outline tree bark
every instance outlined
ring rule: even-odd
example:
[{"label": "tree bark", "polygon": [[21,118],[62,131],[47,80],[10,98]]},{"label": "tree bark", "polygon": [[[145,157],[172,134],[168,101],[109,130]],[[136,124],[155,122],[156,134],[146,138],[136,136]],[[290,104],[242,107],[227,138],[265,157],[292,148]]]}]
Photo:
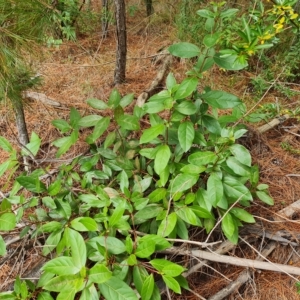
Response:
[{"label": "tree bark", "polygon": [[116,12],[116,24],[117,40],[117,44],[116,65],[114,75],[114,84],[120,84],[124,82],[126,77],[126,66],[127,44],[126,21],[126,14],[125,1],[123,0],[115,0]]},{"label": "tree bark", "polygon": [[102,38],[105,39],[108,35],[108,0],[102,0],[102,18],[101,16],[102,22]]},{"label": "tree bark", "polygon": [[152,0],[145,0],[146,4],[146,9],[147,17],[149,17],[152,13],[153,15],[154,10],[153,9]]},{"label": "tree bark", "polygon": [[17,130],[18,130],[18,134],[19,142],[23,145],[21,146],[28,144],[29,142],[28,133],[25,118],[23,104],[21,99],[18,101],[14,100],[13,103],[13,108],[15,113]]}]

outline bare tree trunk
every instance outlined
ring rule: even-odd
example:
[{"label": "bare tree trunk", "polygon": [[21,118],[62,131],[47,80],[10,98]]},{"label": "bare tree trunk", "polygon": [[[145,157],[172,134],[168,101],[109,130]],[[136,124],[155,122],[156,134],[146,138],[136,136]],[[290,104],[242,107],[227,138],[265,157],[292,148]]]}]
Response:
[{"label": "bare tree trunk", "polygon": [[101,16],[102,22],[102,38],[104,38],[105,39],[108,35],[108,4],[108,0],[102,0],[102,18]]},{"label": "bare tree trunk", "polygon": [[146,4],[146,9],[147,17],[149,17],[152,13],[153,15],[154,10],[153,9],[152,0],[145,0]]},{"label": "bare tree trunk", "polygon": [[28,133],[25,118],[23,104],[21,98],[20,101],[13,100],[13,108],[15,112],[16,122],[16,126],[17,126],[19,142],[23,145],[25,145],[29,143]]},{"label": "bare tree trunk", "polygon": [[126,66],[127,44],[126,21],[126,14],[125,1],[123,0],[115,0],[116,12],[116,22],[117,42],[117,46],[116,65],[114,75],[114,84],[120,84],[124,82],[126,77]]}]

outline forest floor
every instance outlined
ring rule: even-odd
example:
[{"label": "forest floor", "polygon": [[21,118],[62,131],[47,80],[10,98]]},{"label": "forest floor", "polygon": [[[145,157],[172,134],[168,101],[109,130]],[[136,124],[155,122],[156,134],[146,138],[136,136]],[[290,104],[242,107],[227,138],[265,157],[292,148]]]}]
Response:
[{"label": "forest floor", "polygon": [[[60,103],[60,108],[46,105],[39,101],[26,101],[26,118],[29,132],[36,132],[42,140],[43,158],[54,159],[51,142],[59,137],[59,132],[50,124],[53,119],[68,119],[70,107],[75,107],[83,116],[95,111],[86,104],[86,99],[93,98],[107,100],[112,89],[116,42],[114,30],[107,39],[102,40],[99,34],[80,37],[77,42],[66,42],[58,48],[43,48],[38,56],[43,58],[37,66],[39,74],[43,77],[43,84],[37,91]],[[268,232],[275,233],[283,230],[293,234],[300,232],[300,213],[295,212],[291,218],[277,222],[273,221],[279,211],[300,199],[300,118],[291,117],[279,125],[261,134],[257,130],[257,126],[265,124],[264,120],[255,126],[249,125],[250,134],[240,141],[251,151],[254,163],[259,165],[261,173],[261,182],[269,185],[271,194],[276,204],[270,208],[256,199],[249,211],[255,216],[258,224]],[[153,62],[160,50],[167,47],[174,42],[174,29],[165,24],[157,26],[147,25],[146,21],[139,24],[129,19],[128,28],[128,45],[127,78],[125,83],[117,87],[121,94],[134,93],[136,97],[150,86],[157,73],[158,66]],[[231,299],[263,300],[272,299],[290,300],[299,299],[295,285],[295,280],[286,274],[267,271],[256,271],[251,281],[226,298]],[[210,263],[188,278],[192,290],[207,299],[234,280],[244,268],[217,263]],[[251,73],[245,71],[239,72],[224,72],[216,68],[202,81],[200,88],[209,85],[215,89],[221,89],[237,95],[246,103],[250,110],[256,104],[251,93]],[[31,248],[20,252],[17,263],[14,258],[4,262],[0,260],[0,285],[3,289],[10,284],[17,274],[23,274],[34,265],[36,252]],[[273,262],[300,267],[299,247],[278,242],[276,249],[267,257]],[[259,252],[268,242],[266,237],[258,237],[250,233],[251,246],[241,243],[231,250],[229,255],[253,259],[257,258],[256,248]],[[13,115],[8,103],[0,106],[0,133],[18,148]],[[280,107],[292,110],[300,105],[300,93],[288,100],[271,89],[258,104],[280,102]],[[170,70],[180,82],[189,67],[189,61],[174,59]],[[85,143],[78,143],[65,158],[71,158],[82,152]],[[185,292],[180,296],[172,296],[172,299],[200,299],[192,293]],[[0,181],[0,191],[6,185],[8,178],[2,177]],[[289,144],[294,151],[283,149],[282,143]],[[6,154],[0,151],[0,163],[6,159]],[[15,244],[11,252],[23,246]],[[296,84],[290,88],[300,89]],[[293,239],[298,242],[297,236]]]}]

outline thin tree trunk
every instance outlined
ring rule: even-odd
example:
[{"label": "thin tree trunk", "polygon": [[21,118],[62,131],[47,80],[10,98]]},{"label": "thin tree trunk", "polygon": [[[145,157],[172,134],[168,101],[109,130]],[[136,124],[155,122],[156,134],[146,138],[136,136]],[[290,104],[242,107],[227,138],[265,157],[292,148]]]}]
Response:
[{"label": "thin tree trunk", "polygon": [[120,84],[124,82],[126,77],[126,65],[127,45],[126,22],[126,14],[125,1],[123,0],[115,0],[116,12],[116,22],[117,42],[117,46],[116,65],[114,75],[114,84]]},{"label": "thin tree trunk", "polygon": [[145,0],[146,4],[146,9],[147,17],[149,17],[152,13],[153,15],[154,10],[153,9],[152,0]]},{"label": "thin tree trunk", "polygon": [[18,101],[14,100],[13,103],[13,107],[15,114],[17,130],[18,130],[18,134],[19,142],[23,145],[21,146],[28,144],[29,142],[28,133],[25,118],[23,105],[22,100]]},{"label": "thin tree trunk", "polygon": [[107,38],[108,34],[108,0],[102,0],[102,18],[101,16],[102,22],[102,38]]}]

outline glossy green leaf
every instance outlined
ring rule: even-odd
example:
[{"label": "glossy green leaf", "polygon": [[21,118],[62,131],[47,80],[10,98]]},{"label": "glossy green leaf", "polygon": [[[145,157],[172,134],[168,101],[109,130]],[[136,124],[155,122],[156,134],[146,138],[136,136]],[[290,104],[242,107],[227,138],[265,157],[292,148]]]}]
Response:
[{"label": "glossy green leaf", "polygon": [[16,215],[13,213],[11,213],[7,212],[9,213],[4,213],[0,215],[0,231],[8,231],[14,229],[16,225]]},{"label": "glossy green leaf", "polygon": [[80,297],[79,300],[99,300],[99,296],[94,284],[93,286],[93,284],[88,287],[86,287],[83,289]]},{"label": "glossy green leaf", "polygon": [[224,217],[223,215],[222,221],[221,223],[223,232],[228,236],[232,236],[234,232],[235,228],[235,226],[234,222],[230,213],[227,213]]},{"label": "glossy green leaf", "polygon": [[206,209],[196,205],[193,205],[188,207],[191,208],[196,215],[201,218],[212,218],[213,220],[214,216]]},{"label": "glossy green leaf", "polygon": [[102,119],[103,118],[99,115],[90,115],[82,117],[79,121],[79,126],[86,128],[88,127],[92,127],[96,125],[98,121]]},{"label": "glossy green leaf", "polygon": [[181,294],[181,289],[179,284],[173,277],[165,275],[162,276],[163,280],[169,289],[170,289],[176,293]]},{"label": "glossy green leaf", "polygon": [[119,105],[124,108],[131,104],[134,99],[134,94],[132,93],[130,94],[128,94],[123,97],[122,98],[120,101]]},{"label": "glossy green leaf", "polygon": [[184,115],[192,115],[196,113],[197,109],[196,105],[190,101],[183,101],[179,104],[176,104],[174,107],[176,111]]},{"label": "glossy green leaf", "polygon": [[89,270],[88,277],[90,281],[100,284],[105,282],[111,278],[112,277],[112,273],[105,265],[101,264],[96,264]]},{"label": "glossy green leaf", "polygon": [[0,137],[0,146],[3,150],[7,152],[11,152],[13,151],[13,147],[12,146],[8,140],[1,136]]},{"label": "glossy green leaf", "polygon": [[237,9],[232,8],[221,12],[220,16],[222,19],[225,18],[229,18],[235,15],[239,10]]},{"label": "glossy green leaf", "polygon": [[79,273],[80,269],[79,267],[75,265],[73,260],[71,257],[61,256],[63,257],[58,257],[51,260],[46,263],[42,268],[44,271],[58,275],[62,275],[75,274]]},{"label": "glossy green leaf", "polygon": [[92,134],[92,139],[94,143],[107,129],[110,123],[110,119],[109,117],[105,117],[101,119],[95,124],[94,130]]},{"label": "glossy green leaf", "polygon": [[178,128],[178,138],[181,148],[186,152],[191,148],[195,136],[195,132],[193,123],[189,121],[184,121],[186,122],[181,123]]},{"label": "glossy green leaf", "polygon": [[22,148],[21,152],[22,154],[23,155],[36,156],[37,153],[40,147],[41,141],[41,140],[37,134],[33,132],[32,133],[30,139],[30,141],[27,145],[26,143],[26,148]]},{"label": "glossy green leaf", "polygon": [[73,275],[67,274],[69,275],[63,275],[55,277],[51,279],[46,283],[44,284],[43,289],[56,292],[65,292],[63,291],[70,292],[75,292],[80,289],[80,288],[83,284],[83,278],[81,278],[79,274]]},{"label": "glossy green leaf", "polygon": [[204,18],[214,18],[215,16],[215,15],[212,11],[205,9],[201,9],[196,12],[199,16],[200,16]]},{"label": "glossy green leaf", "polygon": [[176,44],[175,44],[169,47],[168,49],[171,54],[178,57],[185,58],[191,58],[196,56],[200,54],[200,50],[199,47],[193,44],[185,42],[180,43]]},{"label": "glossy green leaf", "polygon": [[155,242],[150,240],[151,241],[147,241],[139,243],[136,249],[135,254],[137,257],[142,258],[146,258],[153,254],[155,251]]},{"label": "glossy green leaf", "polygon": [[174,96],[174,100],[184,99],[185,98],[189,96],[194,92],[196,88],[198,83],[198,79],[193,77],[189,77],[191,78],[185,78],[181,83],[176,91],[175,95]]},{"label": "glossy green leaf", "polygon": [[251,170],[249,166],[245,165],[238,160],[234,157],[228,157],[226,161],[227,166],[236,174],[240,176],[249,177],[250,177],[250,172]]},{"label": "glossy green leaf", "polygon": [[85,242],[81,234],[74,230],[66,227],[65,231],[67,239],[67,245],[70,245],[71,249],[72,258],[76,266],[81,269],[81,268],[85,266],[87,257],[87,252]]},{"label": "glossy green leaf", "polygon": [[134,216],[134,224],[138,224],[142,223],[146,220],[156,217],[163,209],[161,206],[155,205],[151,204],[153,205],[149,205],[146,207],[137,212]]},{"label": "glossy green leaf", "polygon": [[136,181],[133,187],[133,192],[138,192],[142,193],[147,190],[150,186],[152,182],[152,177],[147,177],[139,181]]},{"label": "glossy green leaf", "polygon": [[161,145],[157,147],[157,150],[154,161],[154,168],[155,172],[159,175],[165,168],[168,164],[171,156],[171,152],[169,146],[167,145]]},{"label": "glossy green leaf", "polygon": [[206,169],[206,167],[204,166],[197,166],[192,164],[188,164],[186,165],[179,170],[183,173],[185,173],[195,175],[199,174],[205,171]]},{"label": "glossy green leaf", "polygon": [[146,279],[149,275],[146,269],[140,264],[133,267],[133,281],[136,288],[139,293],[140,294],[141,294],[143,285]]},{"label": "glossy green leaf", "polygon": [[71,227],[76,230],[79,231],[83,232],[92,231],[98,231],[98,226],[95,220],[89,217],[80,217],[73,219],[71,222]]},{"label": "glossy green leaf", "polygon": [[239,70],[243,69],[248,66],[248,65],[247,61],[243,62],[240,62],[237,55],[231,54],[233,55],[224,55],[221,53],[216,53],[214,57],[214,60],[216,64],[220,67],[225,69],[226,70]]},{"label": "glossy green leaf", "polygon": [[255,220],[253,216],[249,213],[243,209],[235,207],[230,210],[230,211],[235,217],[247,223],[255,223]]},{"label": "glossy green leaf", "polygon": [[16,178],[17,182],[28,190],[32,192],[39,193],[45,192],[46,191],[46,187],[44,183],[40,181],[37,177],[29,176],[20,176]]},{"label": "glossy green leaf", "polygon": [[[263,202],[269,205],[274,205],[274,201],[266,192],[262,191],[256,191],[256,194],[259,199]],[[1,217],[0,215],[0,219],[1,221]]]},{"label": "glossy green leaf", "polygon": [[108,106],[104,101],[96,99],[97,98],[91,98],[87,100],[87,104],[96,109],[103,110],[108,108]]},{"label": "glossy green leaf", "polygon": [[114,89],[111,93],[109,98],[108,103],[107,103],[110,108],[115,108],[119,106],[121,100],[121,96],[119,92],[117,91],[119,90]]},{"label": "glossy green leaf", "polygon": [[120,205],[116,207],[113,212],[109,219],[109,224],[111,227],[115,226],[119,222],[122,217],[124,213],[125,209],[124,205]]},{"label": "glossy green leaf", "polygon": [[252,200],[253,199],[251,194],[248,188],[242,183],[237,179],[227,176],[226,175],[223,181],[223,184],[225,195],[229,198],[235,201],[239,200],[242,201]]},{"label": "glossy green leaf", "polygon": [[171,194],[175,194],[189,189],[198,181],[198,176],[189,174],[181,174],[177,175],[170,185],[170,190]]},{"label": "glossy green leaf", "polygon": [[175,212],[170,213],[165,219],[163,219],[158,229],[157,234],[157,235],[165,237],[169,235],[174,229],[176,225],[177,221],[177,216]]},{"label": "glossy green leaf", "polygon": [[212,163],[217,159],[217,155],[213,152],[209,151],[199,151],[190,155],[188,158],[189,163],[190,163],[197,166],[201,166],[206,165],[210,163]]},{"label": "glossy green leaf", "polygon": [[124,244],[121,240],[114,237],[106,236],[108,237],[102,236],[98,236],[100,237],[95,237],[90,240],[89,243],[90,244],[97,249],[97,244],[101,245],[101,246],[105,247],[105,249],[112,254],[120,254],[125,252],[126,250],[126,248]]},{"label": "glossy green leaf", "polygon": [[203,44],[208,48],[210,48],[214,46],[218,41],[221,35],[219,32],[214,32],[216,33],[209,34],[204,36],[203,40]]},{"label": "glossy green leaf", "polygon": [[149,99],[148,102],[145,104],[144,104],[142,108],[144,112],[146,112],[150,114],[158,113],[164,110],[165,108],[164,102],[149,102]]},{"label": "glossy green leaf", "polygon": [[208,197],[214,207],[215,207],[222,198],[223,196],[223,185],[221,180],[219,176],[215,173],[211,173],[207,181],[207,187]]},{"label": "glossy green leaf", "polygon": [[108,281],[105,282],[100,284],[99,287],[101,293],[105,298],[107,300],[138,300],[138,298],[136,294],[133,290],[133,289],[128,286],[125,282],[115,277],[111,277]]},{"label": "glossy green leaf", "polygon": [[167,190],[164,188],[158,188],[156,189],[152,192],[150,193],[148,197],[150,201],[150,202],[155,203],[153,202],[157,202],[161,200],[166,196]]},{"label": "glossy green leaf", "polygon": [[141,292],[141,296],[142,300],[150,300],[152,297],[153,292],[154,288],[154,278],[153,274],[149,274],[151,275],[147,276],[143,283]]},{"label": "glossy green leaf", "polygon": [[6,244],[1,235],[0,236],[0,256],[4,256],[7,252],[6,251]]},{"label": "glossy green leaf", "polygon": [[54,232],[54,231],[62,229],[62,224],[60,222],[56,221],[52,221],[48,222],[44,224],[40,227],[38,228],[37,232],[40,233],[45,233]]},{"label": "glossy green leaf", "polygon": [[119,126],[123,129],[128,130],[138,130],[140,129],[139,120],[136,116],[130,115],[124,115],[117,118],[117,122]]},{"label": "glossy green leaf", "polygon": [[238,161],[243,164],[250,167],[252,162],[251,161],[251,155],[247,149],[242,145],[238,144],[235,144],[230,146],[230,150],[231,152]]},{"label": "glossy green leaf", "polygon": [[175,78],[173,73],[169,73],[166,79],[166,86],[169,91],[171,91],[173,87],[177,84],[176,79],[177,78]]},{"label": "glossy green leaf", "polygon": [[201,224],[200,220],[199,220],[194,212],[190,207],[185,206],[183,207],[182,207],[177,210],[176,211],[177,216],[181,218],[184,221],[189,224],[196,226],[201,226]]},{"label": "glossy green leaf", "polygon": [[201,118],[200,122],[201,122],[203,126],[205,126],[208,131],[212,133],[220,135],[222,129],[219,122],[214,117],[207,115],[203,115]]},{"label": "glossy green leaf", "polygon": [[210,91],[201,95],[201,98],[207,102],[210,105],[215,108],[224,109],[232,108],[236,106],[241,104],[241,103],[240,99],[236,96],[232,94],[222,91]]},{"label": "glossy green leaf", "polygon": [[148,143],[149,142],[153,140],[159,135],[163,133],[165,129],[165,125],[163,124],[158,124],[156,125],[151,127],[151,128],[144,130],[142,135],[140,139],[140,144]]},{"label": "glossy green leaf", "polygon": [[54,300],[54,299],[50,294],[49,292],[40,292],[38,296],[37,300]]}]

